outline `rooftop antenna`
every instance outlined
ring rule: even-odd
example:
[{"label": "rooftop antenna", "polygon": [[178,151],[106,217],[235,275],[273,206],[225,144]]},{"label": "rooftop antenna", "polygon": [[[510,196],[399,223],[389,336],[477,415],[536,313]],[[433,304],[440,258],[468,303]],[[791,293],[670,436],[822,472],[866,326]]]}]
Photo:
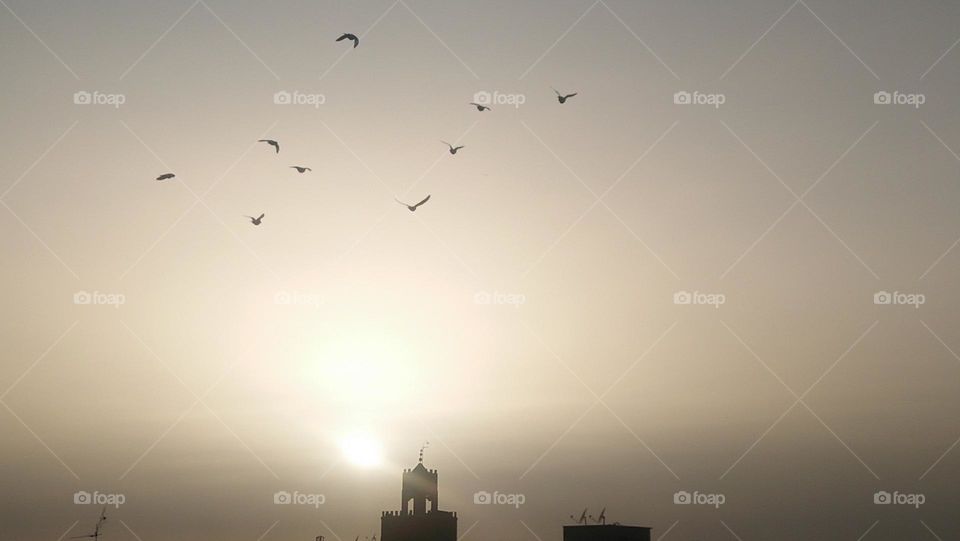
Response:
[{"label": "rooftop antenna", "polygon": [[424,451],[429,445],[429,441],[426,441],[421,447],[419,451],[419,460],[418,462],[422,464]]},{"label": "rooftop antenna", "polygon": [[91,538],[97,541],[101,535],[100,531],[102,523],[106,521],[107,519],[105,515],[105,506],[104,506],[96,524],[94,532],[91,534],[71,537],[71,539]]},{"label": "rooftop antenna", "polygon": [[587,509],[585,508],[582,513],[580,517],[577,521],[578,525],[579,524],[587,525]]},{"label": "rooftop antenna", "polygon": [[601,511],[597,519],[597,522],[601,524],[605,525],[606,518],[605,513],[605,506]]},{"label": "rooftop antenna", "polygon": [[315,541],[324,541],[324,537],[323,535],[319,535],[315,537]]}]

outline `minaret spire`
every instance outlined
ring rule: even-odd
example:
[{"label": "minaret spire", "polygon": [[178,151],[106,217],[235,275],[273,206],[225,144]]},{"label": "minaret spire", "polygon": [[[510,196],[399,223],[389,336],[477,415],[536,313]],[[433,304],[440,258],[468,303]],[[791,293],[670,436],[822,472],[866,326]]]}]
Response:
[{"label": "minaret spire", "polygon": [[419,459],[418,463],[422,464],[423,462],[423,457],[424,451],[429,445],[429,441],[426,441],[420,449],[419,452]]}]

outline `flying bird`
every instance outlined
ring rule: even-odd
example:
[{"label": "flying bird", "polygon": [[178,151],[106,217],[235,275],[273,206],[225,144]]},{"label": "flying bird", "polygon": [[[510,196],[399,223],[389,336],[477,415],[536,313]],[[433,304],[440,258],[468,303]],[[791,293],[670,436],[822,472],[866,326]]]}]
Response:
[{"label": "flying bird", "polygon": [[470,105],[472,105],[476,107],[478,111],[482,112],[491,110],[491,108],[487,106],[473,102],[470,102]]},{"label": "flying bird", "polygon": [[290,168],[292,168],[296,169],[298,173],[303,173],[307,171],[312,171],[312,169],[308,167],[298,166],[290,166]]},{"label": "flying bird", "polygon": [[335,40],[338,42],[344,40],[353,40],[353,48],[356,48],[359,44],[359,38],[355,35],[351,33],[345,33]]},{"label": "flying bird", "polygon": [[161,181],[173,178],[175,177],[175,174],[171,173],[167,173],[161,175],[157,177],[156,178],[157,181]]},{"label": "flying bird", "polygon": [[451,144],[444,141],[440,141],[445,144],[449,147],[449,151],[451,155],[454,155],[461,149],[465,147],[462,145],[455,147],[451,145]]},{"label": "flying bird", "polygon": [[253,225],[257,226],[261,225],[263,219],[265,215],[264,213],[261,213],[261,215],[257,217],[248,216],[244,216],[249,219]]},{"label": "flying bird", "polygon": [[567,100],[568,99],[577,95],[577,93],[573,93],[566,95],[561,94],[560,92],[555,89],[553,89],[556,94],[557,94],[557,98],[560,104],[564,104]]},{"label": "flying bird", "polygon": [[398,203],[405,206],[408,210],[412,212],[416,211],[418,207],[422,206],[424,204],[429,200],[431,196],[429,195],[424,198],[424,199],[412,206],[406,203],[401,202],[399,199],[395,199]]},{"label": "flying bird", "polygon": [[258,140],[258,142],[263,142],[268,144],[274,147],[277,154],[280,150],[280,146],[278,142],[274,140],[266,139],[261,139],[263,140]]}]

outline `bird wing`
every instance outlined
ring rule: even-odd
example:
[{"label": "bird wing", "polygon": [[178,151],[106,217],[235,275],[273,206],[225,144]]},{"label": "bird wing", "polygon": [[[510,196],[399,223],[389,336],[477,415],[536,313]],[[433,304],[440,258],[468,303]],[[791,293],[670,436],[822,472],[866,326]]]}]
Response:
[{"label": "bird wing", "polygon": [[395,201],[400,204],[406,207],[409,207],[409,205],[401,201],[395,197]]},{"label": "bird wing", "polygon": [[564,99],[570,98],[576,96],[577,94],[578,93],[574,93],[564,96]]},{"label": "bird wing", "polygon": [[451,148],[453,148],[453,146],[449,143],[445,141],[440,140],[442,141],[441,142]]},{"label": "bird wing", "polygon": [[344,40],[345,39],[349,39],[349,38],[348,34],[343,34],[334,41],[338,41],[337,42]]},{"label": "bird wing", "polygon": [[420,206],[427,202],[430,198],[432,196],[428,195],[422,200],[413,206],[415,207],[415,208]]},{"label": "bird wing", "polygon": [[452,149],[454,150],[458,150],[466,147],[463,145],[459,145],[461,146],[458,146]]},{"label": "bird wing", "polygon": [[481,107],[481,105],[477,103],[473,102],[469,102],[471,103],[469,104],[477,107]]},{"label": "bird wing", "polygon": [[554,88],[552,86],[551,89],[558,95],[556,96],[561,96],[561,93]]},{"label": "bird wing", "polygon": [[265,215],[265,213],[262,213],[261,215],[257,217],[257,220],[261,220]]}]

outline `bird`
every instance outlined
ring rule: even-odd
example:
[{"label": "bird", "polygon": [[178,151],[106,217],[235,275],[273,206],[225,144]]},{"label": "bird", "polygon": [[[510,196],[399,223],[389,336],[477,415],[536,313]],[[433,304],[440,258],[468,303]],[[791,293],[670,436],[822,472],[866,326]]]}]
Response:
[{"label": "bird", "polygon": [[482,112],[491,110],[491,108],[487,106],[473,102],[470,102],[470,105],[472,105],[476,107],[478,111]]},{"label": "bird", "polygon": [[345,33],[335,40],[338,42],[347,39],[353,41],[353,48],[356,48],[359,44],[359,38],[355,35],[351,33]]},{"label": "bird", "polygon": [[280,147],[279,143],[275,140],[265,139],[260,139],[262,140],[258,140],[258,142],[263,142],[268,144],[274,147],[276,151],[276,153],[279,153],[280,149]]},{"label": "bird", "polygon": [[296,169],[298,173],[303,173],[307,171],[312,171],[312,169],[308,167],[298,166],[290,166],[290,168],[292,168]]},{"label": "bird", "polygon": [[406,203],[401,202],[400,200],[395,198],[398,203],[405,206],[409,211],[413,212],[417,210],[417,208],[424,204],[429,200],[431,196],[429,195],[424,198],[424,199],[412,206]]},{"label": "bird", "polygon": [[262,219],[264,218],[265,214],[261,212],[261,215],[257,217],[248,216],[244,216],[249,219],[253,225],[258,226],[262,223]]},{"label": "bird", "polygon": [[561,94],[560,92],[555,89],[553,89],[556,94],[557,94],[557,98],[560,104],[564,104],[567,100],[568,99],[577,95],[577,93],[573,93],[566,95]]},{"label": "bird", "polygon": [[156,177],[156,181],[161,181],[173,178],[175,177],[175,174],[171,173],[166,173]]},{"label": "bird", "polygon": [[445,144],[449,147],[449,151],[451,155],[456,155],[457,151],[465,147],[462,145],[455,147],[451,145],[451,144],[444,141],[440,141]]}]

